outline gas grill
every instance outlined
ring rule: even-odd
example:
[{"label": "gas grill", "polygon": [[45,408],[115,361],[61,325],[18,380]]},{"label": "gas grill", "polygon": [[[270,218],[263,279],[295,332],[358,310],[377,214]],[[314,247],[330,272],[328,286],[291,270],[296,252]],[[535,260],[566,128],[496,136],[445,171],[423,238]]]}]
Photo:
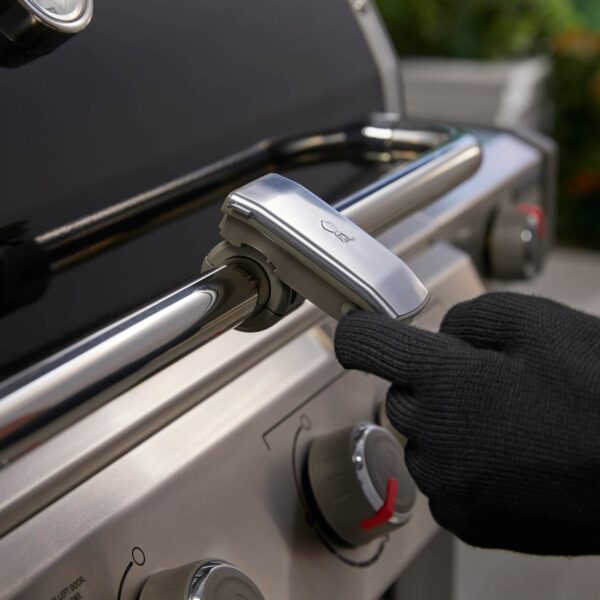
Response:
[{"label": "gas grill", "polygon": [[179,600],[337,598],[364,600],[428,597],[451,597],[447,581],[450,552],[403,463],[403,441],[385,419],[386,383],[370,375],[342,370],[331,345],[337,318],[351,310],[373,310],[434,331],[451,305],[484,292],[486,278],[530,278],[541,268],[553,227],[555,155],[552,143],[536,134],[411,121],[404,113],[398,63],[374,6],[368,1],[233,3],[155,2],[4,0],[0,9],[0,58],[5,122],[4,197],[0,217],[0,598],[55,600]]}]

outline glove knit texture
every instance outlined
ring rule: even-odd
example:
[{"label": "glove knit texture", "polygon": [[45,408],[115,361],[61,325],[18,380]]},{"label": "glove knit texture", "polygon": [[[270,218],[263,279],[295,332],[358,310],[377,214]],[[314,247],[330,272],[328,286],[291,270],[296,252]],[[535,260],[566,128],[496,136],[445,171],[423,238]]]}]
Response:
[{"label": "glove knit texture", "polygon": [[387,399],[387,412],[392,424],[407,437],[406,463],[419,488],[429,499],[431,512],[438,522],[469,544],[540,554],[578,555],[600,553],[600,320],[546,299],[511,293],[491,293],[453,307],[442,321],[439,333],[428,332],[378,314],[357,311],[341,319],[334,340],[338,358],[345,368],[365,370],[392,382]]}]

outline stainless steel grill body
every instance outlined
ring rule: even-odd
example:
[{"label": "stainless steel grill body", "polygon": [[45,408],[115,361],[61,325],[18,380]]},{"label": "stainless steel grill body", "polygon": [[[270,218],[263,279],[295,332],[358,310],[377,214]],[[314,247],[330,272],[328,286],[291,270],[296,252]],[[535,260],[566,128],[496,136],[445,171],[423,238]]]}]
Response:
[{"label": "stainless steel grill body", "polygon": [[[230,331],[158,373],[66,429],[0,472],[1,523],[15,526],[32,508],[40,511],[1,538],[1,588],[6,598],[51,597],[78,580],[82,599],[118,597],[133,599],[149,574],[206,556],[222,557],[245,570],[268,598],[378,598],[437,530],[421,497],[409,524],[391,536],[379,558],[366,569],[347,564],[367,562],[380,550],[378,543],[357,550],[326,546],[306,521],[298,492],[307,445],[315,435],[364,421],[375,421],[386,385],[372,376],[343,372],[333,357],[331,339],[335,323],[307,304],[269,330],[254,334]],[[431,303],[415,324],[434,330],[450,305],[484,291],[469,248],[479,248],[482,225],[491,207],[541,175],[540,153],[508,134],[490,136],[484,146],[483,164],[477,174],[459,187],[379,236],[388,247],[405,258],[432,293]],[[40,510],[60,489],[77,486]]]},{"label": "stainless steel grill body", "polygon": [[[252,314],[258,299],[257,280],[237,264],[202,277],[202,260],[219,240],[217,204],[235,187],[267,171],[282,171],[324,198],[404,260],[431,291],[431,300],[414,324],[434,331],[449,306],[481,293],[490,262],[488,238],[497,209],[525,202],[545,207],[551,232],[554,165],[549,143],[528,135],[406,123],[397,59],[371,0],[269,0],[261,4],[172,0],[168,2],[105,0],[97,4],[90,25],[44,58],[30,57],[24,66],[1,71],[4,140],[12,160],[1,163],[4,202],[0,203],[0,252],[17,231],[48,259],[34,294],[0,320],[0,409],[0,600],[138,600],[143,584],[156,572],[204,560],[226,561],[245,571],[268,600],[378,600],[438,532],[421,495],[406,526],[363,547],[347,548],[323,536],[308,511],[303,468],[310,442],[318,436],[379,418],[387,384],[370,375],[343,371],[333,356],[334,321],[308,302],[266,331],[244,333],[230,329]],[[432,578],[441,571],[431,562]]]}]

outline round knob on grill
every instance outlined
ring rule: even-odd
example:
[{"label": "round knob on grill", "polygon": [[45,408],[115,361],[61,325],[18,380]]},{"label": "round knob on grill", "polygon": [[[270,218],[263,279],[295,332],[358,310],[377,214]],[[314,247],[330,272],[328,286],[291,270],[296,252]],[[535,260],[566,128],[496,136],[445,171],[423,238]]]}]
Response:
[{"label": "round knob on grill", "polygon": [[491,226],[488,242],[488,255],[489,269],[492,276],[502,278],[530,278],[538,272],[541,266],[545,245],[543,241],[546,235],[546,227],[544,211],[539,205],[524,203],[519,204],[505,203],[498,209]]},{"label": "round knob on grill", "polygon": [[224,561],[209,560],[196,562],[177,568],[159,572],[149,578],[142,591],[139,600],[230,600],[234,598],[243,598],[247,600],[265,600],[254,583],[238,568]]},{"label": "round knob on grill", "polygon": [[93,0],[3,0],[0,12],[0,65],[17,66],[48,53],[87,27],[92,19],[93,7]]},{"label": "round knob on grill", "polygon": [[308,458],[308,472],[309,492],[323,521],[321,525],[343,543],[353,546],[364,544],[399,527],[408,520],[415,498],[415,486],[405,466],[403,448],[395,436],[384,428],[373,424],[361,423],[355,427],[342,430],[315,439],[310,446]]}]

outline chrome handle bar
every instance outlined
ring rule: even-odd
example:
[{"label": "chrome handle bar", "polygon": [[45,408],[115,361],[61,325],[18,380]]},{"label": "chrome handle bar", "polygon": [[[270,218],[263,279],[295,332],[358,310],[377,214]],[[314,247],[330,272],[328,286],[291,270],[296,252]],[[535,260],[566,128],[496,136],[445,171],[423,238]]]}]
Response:
[{"label": "chrome handle bar", "polygon": [[[0,384],[0,464],[6,465],[57,431],[223,332],[239,325],[255,310],[258,298],[257,280],[240,265],[228,265],[208,272],[199,278],[16,375]],[[450,128],[437,127],[403,130],[379,124],[364,134],[392,147],[400,140],[417,142],[427,147],[439,142],[415,160],[402,165],[371,185],[338,203],[335,207],[369,233],[377,233],[436,198],[473,174],[480,164],[481,152],[477,139],[471,134]],[[304,151],[312,144],[322,145],[324,141],[305,139]],[[343,140],[332,140],[333,144],[344,144]]]}]

